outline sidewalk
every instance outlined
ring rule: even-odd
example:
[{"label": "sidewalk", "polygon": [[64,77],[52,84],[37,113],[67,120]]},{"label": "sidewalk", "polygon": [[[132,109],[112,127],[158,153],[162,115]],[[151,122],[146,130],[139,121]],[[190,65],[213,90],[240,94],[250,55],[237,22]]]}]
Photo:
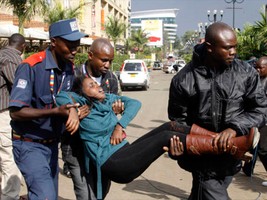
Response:
[{"label": "sidewalk", "polygon": [[[106,200],[150,200],[154,199],[177,200],[183,200],[187,199],[191,188],[191,183],[192,179],[190,173],[187,172],[178,167],[178,165],[165,154],[157,160],[138,178],[128,184],[120,184],[112,183],[111,189],[106,198]],[[246,176],[241,172],[236,175],[228,190],[231,200],[267,200],[267,187],[262,186],[261,182],[267,179],[267,174],[259,160],[256,164],[254,174],[251,178]],[[75,198],[71,179],[62,175],[62,160],[60,155],[60,165],[59,188],[59,200],[74,200]],[[25,183],[22,188],[21,194],[25,196],[26,192]]]}]

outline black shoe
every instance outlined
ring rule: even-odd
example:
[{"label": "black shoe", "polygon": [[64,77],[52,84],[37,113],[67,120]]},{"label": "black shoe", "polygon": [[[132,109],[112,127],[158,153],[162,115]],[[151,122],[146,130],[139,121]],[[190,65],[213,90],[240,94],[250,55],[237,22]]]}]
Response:
[{"label": "black shoe", "polygon": [[243,165],[242,170],[246,176],[251,177],[253,173],[254,169],[253,162],[253,160],[249,162],[244,164],[244,167]]}]

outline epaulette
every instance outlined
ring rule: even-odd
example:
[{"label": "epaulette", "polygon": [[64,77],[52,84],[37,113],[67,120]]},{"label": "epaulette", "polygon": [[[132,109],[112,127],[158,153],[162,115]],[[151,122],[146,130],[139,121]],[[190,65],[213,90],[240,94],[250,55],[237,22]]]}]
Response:
[{"label": "epaulette", "polygon": [[38,63],[43,61],[44,60],[46,56],[46,52],[45,51],[41,51],[41,52],[36,53],[30,56],[24,60],[23,61],[22,63],[27,63],[32,67]]}]

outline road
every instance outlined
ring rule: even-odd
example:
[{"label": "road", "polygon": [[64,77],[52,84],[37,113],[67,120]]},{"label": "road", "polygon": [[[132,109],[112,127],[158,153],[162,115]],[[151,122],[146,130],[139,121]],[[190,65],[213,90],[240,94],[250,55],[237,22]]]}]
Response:
[{"label": "road", "polygon": [[[167,200],[182,199],[187,199],[190,192],[192,179],[190,173],[187,172],[178,167],[178,165],[165,154],[158,159],[139,177],[129,184],[120,184],[112,183],[110,191],[105,200],[121,200],[125,199],[130,200],[142,200],[163,199]],[[151,71],[151,84],[148,91],[124,91],[123,95],[138,99],[142,102],[142,106],[137,116],[126,129],[127,135],[127,139],[131,142],[144,134],[150,130],[160,125],[168,120],[167,115],[167,108],[169,84],[173,75],[171,74],[166,74],[161,71]],[[267,188],[262,186],[261,187],[261,182],[267,179],[267,174],[260,161],[257,161],[253,178],[247,177],[241,172],[237,174],[229,188],[229,194],[232,200],[267,200]],[[60,174],[59,181],[59,200],[71,200],[75,199],[72,187],[71,179],[65,177]],[[21,193],[26,194],[25,184]],[[60,157],[60,167],[62,170],[62,165],[61,154]]]}]

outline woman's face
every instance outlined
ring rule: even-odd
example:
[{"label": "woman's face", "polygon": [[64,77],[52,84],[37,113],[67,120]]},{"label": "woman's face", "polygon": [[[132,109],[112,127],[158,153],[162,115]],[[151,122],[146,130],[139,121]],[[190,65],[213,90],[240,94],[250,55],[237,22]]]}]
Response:
[{"label": "woman's face", "polygon": [[99,84],[92,79],[90,78],[85,78],[83,82],[82,88],[83,86],[83,92],[84,94],[91,98],[94,98],[101,101],[105,99],[105,94],[103,88],[98,85]]}]

